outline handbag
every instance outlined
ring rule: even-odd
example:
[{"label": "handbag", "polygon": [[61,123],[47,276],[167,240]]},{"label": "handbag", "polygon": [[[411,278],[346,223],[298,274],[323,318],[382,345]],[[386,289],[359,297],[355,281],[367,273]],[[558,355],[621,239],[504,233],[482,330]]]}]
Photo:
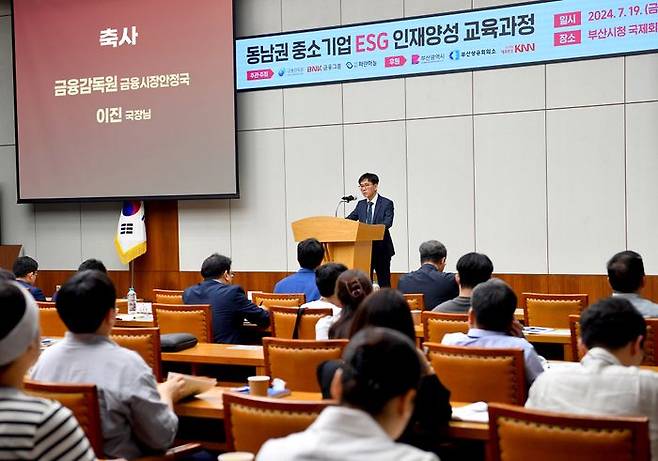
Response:
[{"label": "handbag", "polygon": [[160,338],[162,352],[178,352],[195,346],[198,342],[197,338],[193,335],[188,333],[173,333],[169,334],[163,334]]}]

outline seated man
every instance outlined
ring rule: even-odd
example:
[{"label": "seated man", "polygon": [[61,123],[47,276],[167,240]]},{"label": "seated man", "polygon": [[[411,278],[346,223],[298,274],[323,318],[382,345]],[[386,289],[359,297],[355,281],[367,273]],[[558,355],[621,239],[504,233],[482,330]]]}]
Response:
[{"label": "seated man", "polygon": [[276,283],[274,289],[274,293],[304,293],[306,298],[306,303],[320,299],[320,294],[316,284],[315,269],[320,266],[324,257],[324,249],[319,241],[314,238],[309,238],[298,243],[297,250],[297,258],[300,268],[296,273],[288,276]]},{"label": "seated man", "polygon": [[489,257],[480,253],[471,252],[464,255],[458,260],[456,267],[458,272],[455,278],[459,286],[459,296],[453,299],[444,302],[434,308],[432,312],[455,313],[467,313],[471,306],[471,297],[473,289],[479,284],[490,279],[493,271],[493,264]]},{"label": "seated man", "polygon": [[469,315],[469,330],[467,334],[461,333],[451,333],[444,336],[442,344],[458,346],[468,346],[490,348],[518,348],[524,351],[526,377],[529,386],[544,370],[540,359],[533,347],[522,335],[520,326],[515,319],[514,314],[517,304],[517,298],[514,292],[504,281],[494,278],[480,284],[473,290]]},{"label": "seated man", "polygon": [[581,344],[589,350],[579,364],[551,369],[539,376],[530,389],[526,407],[551,411],[587,415],[624,416],[644,416],[649,418],[649,433],[653,461],[658,459],[658,373],[638,368],[643,359],[643,342],[646,335],[646,325],[643,318],[627,299],[612,297],[601,300],[584,310],[580,319]]},{"label": "seated man", "polygon": [[41,289],[34,286],[37,278],[38,262],[29,256],[23,256],[16,259],[13,265],[13,272],[15,275],[17,282],[22,286],[33,296],[36,301],[46,301],[46,298]]},{"label": "seated man", "polygon": [[39,355],[40,348],[39,333],[39,313],[35,301],[29,293],[14,283],[0,280],[0,303],[2,307],[3,319],[0,323],[0,443],[2,459],[28,459],[46,461],[63,459],[70,460],[96,460],[95,456],[88,440],[72,412],[58,402],[28,395],[22,391],[24,377]]},{"label": "seated man", "polygon": [[[81,272],[87,270],[97,270],[107,274],[107,270],[103,262],[97,259],[90,258],[82,262],[76,271]],[[57,298],[57,291],[54,292],[51,298],[54,303]]]},{"label": "seated man", "polygon": [[32,380],[65,383],[94,383],[98,389],[102,426],[104,454],[110,458],[122,458],[131,459],[153,452],[164,451],[171,445],[177,432],[178,420],[173,411],[173,402],[179,398],[183,383],[181,378],[157,384],[151,369],[136,352],[120,347],[108,337],[115,322],[115,288],[109,278],[101,272],[92,270],[75,273],[60,289],[56,305],[59,314],[68,329],[64,338],[43,352],[32,372]]},{"label": "seated man", "polygon": [[658,304],[654,303],[646,298],[641,297],[640,292],[645,283],[645,272],[642,257],[637,253],[633,251],[623,251],[614,255],[607,263],[608,280],[613,290],[612,296],[625,298],[645,317],[658,317]]},{"label": "seated man", "polygon": [[443,273],[446,263],[447,252],[446,248],[442,243],[435,240],[431,240],[422,243],[419,248],[421,267],[417,270],[402,276],[399,281],[397,286],[398,290],[405,294],[422,293],[424,296],[425,310],[431,309],[444,302],[458,296],[459,290],[453,273]]},{"label": "seated man", "polygon": [[270,322],[269,312],[255,305],[247,298],[243,289],[237,285],[232,285],[231,258],[215,253],[204,260],[200,271],[204,281],[196,285],[189,287],[184,291],[183,300],[185,304],[210,304],[212,311],[212,320],[214,343],[224,343],[241,344],[251,342],[248,332],[244,332],[243,325],[245,319],[260,326],[268,326]]}]

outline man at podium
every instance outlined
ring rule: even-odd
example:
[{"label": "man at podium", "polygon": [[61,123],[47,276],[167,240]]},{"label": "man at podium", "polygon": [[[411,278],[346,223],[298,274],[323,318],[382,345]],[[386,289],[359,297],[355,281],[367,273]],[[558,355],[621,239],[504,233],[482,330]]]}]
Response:
[{"label": "man at podium", "polygon": [[372,242],[371,270],[371,279],[373,270],[377,275],[378,284],[382,287],[390,287],[390,266],[391,258],[395,253],[393,244],[389,229],[393,225],[394,211],[393,201],[378,194],[379,177],[373,173],[364,173],[359,179],[359,186],[364,198],[358,202],[356,207],[346,218],[369,224],[385,224],[384,240]]}]

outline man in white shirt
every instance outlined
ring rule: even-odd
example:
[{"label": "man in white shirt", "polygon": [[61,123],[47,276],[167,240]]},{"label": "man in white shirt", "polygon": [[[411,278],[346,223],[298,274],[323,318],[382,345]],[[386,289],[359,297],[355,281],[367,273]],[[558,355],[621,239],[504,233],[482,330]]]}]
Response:
[{"label": "man in white shirt", "polygon": [[525,368],[527,381],[530,385],[543,371],[542,361],[530,343],[524,338],[519,324],[515,319],[514,314],[517,304],[517,298],[511,287],[501,280],[494,278],[480,284],[473,290],[469,315],[469,333],[457,333],[445,334],[441,344],[460,346],[466,346],[490,348],[517,348],[524,350]]},{"label": "man in white shirt", "polygon": [[614,255],[607,263],[608,280],[613,290],[613,296],[627,299],[645,317],[658,317],[658,305],[640,295],[640,291],[644,287],[645,281],[645,271],[642,257],[638,253],[629,250],[620,252]]},{"label": "man in white shirt", "polygon": [[658,461],[658,373],[638,368],[643,358],[643,343],[646,333],[646,325],[643,317],[628,300],[616,297],[601,300],[582,312],[580,321],[581,343],[589,350],[580,363],[549,370],[537,378],[530,390],[526,407],[531,408],[584,415],[629,416],[645,416],[649,418],[652,459]]}]

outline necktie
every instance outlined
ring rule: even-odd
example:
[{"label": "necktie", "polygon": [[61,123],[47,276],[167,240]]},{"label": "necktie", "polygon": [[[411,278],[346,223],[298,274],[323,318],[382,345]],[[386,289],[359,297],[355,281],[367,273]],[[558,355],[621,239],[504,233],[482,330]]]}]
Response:
[{"label": "necktie", "polygon": [[373,202],[369,201],[368,204],[366,220],[367,225],[368,224],[372,224],[373,220],[373,214],[372,210],[373,206]]}]

